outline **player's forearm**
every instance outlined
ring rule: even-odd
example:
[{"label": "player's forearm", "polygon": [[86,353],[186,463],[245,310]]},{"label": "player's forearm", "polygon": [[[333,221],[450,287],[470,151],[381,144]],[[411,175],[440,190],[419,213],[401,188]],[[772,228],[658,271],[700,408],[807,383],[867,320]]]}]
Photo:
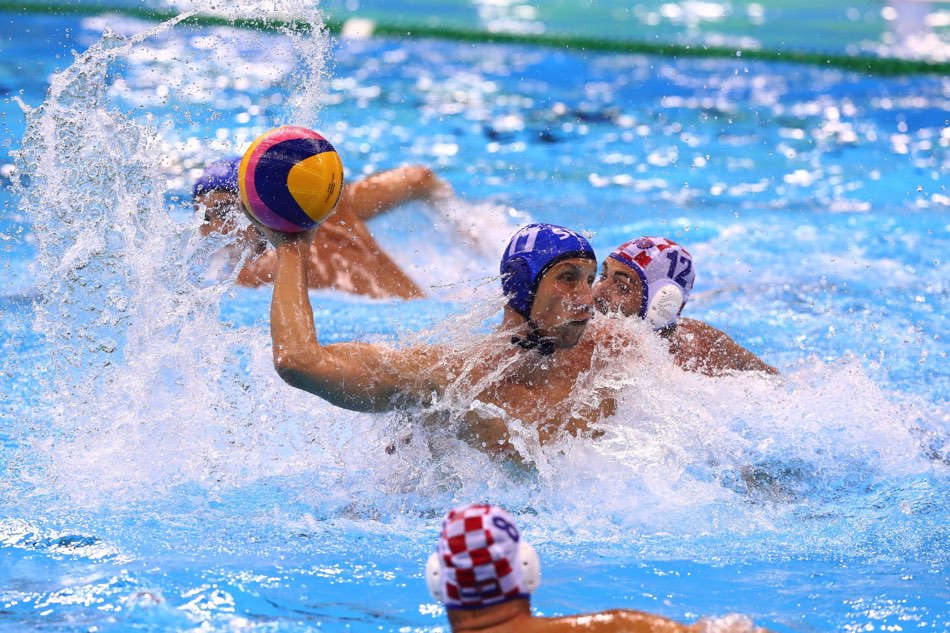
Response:
[{"label": "player's forearm", "polygon": [[775,368],[769,365],[750,352],[748,352],[749,357],[744,368],[745,371],[761,371],[769,374],[776,375],[780,372]]},{"label": "player's forearm", "polygon": [[296,370],[303,362],[301,358],[320,352],[314,325],[313,314],[308,295],[307,272],[307,261],[309,257],[309,241],[304,239],[290,239],[277,246],[277,269],[274,282],[274,290],[270,314],[274,364],[283,378],[285,372]]},{"label": "player's forearm", "polygon": [[310,253],[309,241],[301,239],[291,239],[276,246],[278,260],[271,311],[271,332],[273,347],[273,363],[280,377],[291,386],[315,394],[335,405],[353,409],[362,409],[357,403],[351,403],[347,386],[345,367],[341,367],[335,354],[327,354],[319,343],[315,328],[312,308],[309,300],[307,270]]},{"label": "player's forearm", "polygon": [[740,345],[731,339],[727,339],[726,346],[726,354],[731,358],[732,368],[742,371],[759,371],[771,374],[778,374],[777,370],[764,362],[753,353]]},{"label": "player's forearm", "polygon": [[758,371],[770,374],[778,374],[777,370],[764,362],[751,352],[733,341],[727,340],[718,353],[720,368],[724,370],[753,371]]},{"label": "player's forearm", "polygon": [[395,363],[387,361],[387,352],[377,346],[347,343],[323,347],[319,343],[314,324],[313,312],[309,300],[307,278],[307,262],[309,258],[309,243],[302,239],[285,242],[277,246],[278,261],[271,312],[271,330],[275,368],[283,380],[292,386],[312,393],[337,406],[356,411],[379,411],[391,408],[396,398],[405,388],[405,376],[392,369]]},{"label": "player's forearm", "polygon": [[360,218],[367,219],[387,211],[407,201],[427,196],[435,190],[445,186],[429,167],[422,166],[406,166],[370,176],[362,181],[353,184],[346,193],[352,211]]}]

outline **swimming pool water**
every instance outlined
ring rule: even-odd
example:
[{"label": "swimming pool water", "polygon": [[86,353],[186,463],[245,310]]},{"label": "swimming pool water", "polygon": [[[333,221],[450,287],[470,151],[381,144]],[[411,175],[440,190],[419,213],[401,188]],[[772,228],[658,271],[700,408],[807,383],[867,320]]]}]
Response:
[{"label": "swimming pool water", "polygon": [[352,16],[374,19],[381,23],[470,29],[475,26],[486,31],[579,36],[625,41],[641,41],[775,50],[881,54],[889,56],[947,60],[950,41],[950,13],[942,3],[912,0],[884,2],[860,0],[834,4],[819,0],[717,1],[685,1],[681,2],[605,0],[581,3],[560,0],[499,2],[480,0],[421,1],[409,3],[393,3],[382,0],[331,0],[324,5],[332,17],[342,20]]},{"label": "swimming pool water", "polygon": [[[23,189],[2,192],[3,260],[0,465],[0,630],[440,630],[445,615],[426,595],[421,573],[446,508],[486,498],[509,507],[540,554],[544,577],[532,605],[547,615],[629,606],[683,620],[740,613],[775,631],[949,630],[950,413],[946,339],[950,82],[944,77],[874,78],[798,65],[573,53],[528,47],[385,40],[343,42],[225,29],[162,28],[125,18],[18,17],[1,23],[22,47],[4,54],[2,86],[35,110],[25,115],[14,100],[3,103],[4,140],[14,152],[1,173]],[[687,314],[718,326],[782,371],[784,380],[683,375],[656,349],[643,350],[652,367],[625,380],[621,412],[604,425],[605,437],[527,448],[536,468],[518,472],[401,415],[371,416],[342,411],[283,385],[272,370],[267,329],[269,294],[201,278],[211,250],[193,237],[197,222],[186,205],[190,183],[202,165],[277,123],[294,121],[325,131],[339,149],[350,178],[406,163],[430,163],[458,194],[444,206],[411,205],[373,221],[373,231],[430,293],[424,301],[374,301],[326,291],[311,294],[322,341],[437,339],[491,327],[498,252],[516,226],[530,218],[587,229],[601,255],[632,234],[665,234],[688,246],[699,272]],[[407,442],[393,455],[385,450],[394,437]],[[67,50],[90,51],[75,62]]]}]

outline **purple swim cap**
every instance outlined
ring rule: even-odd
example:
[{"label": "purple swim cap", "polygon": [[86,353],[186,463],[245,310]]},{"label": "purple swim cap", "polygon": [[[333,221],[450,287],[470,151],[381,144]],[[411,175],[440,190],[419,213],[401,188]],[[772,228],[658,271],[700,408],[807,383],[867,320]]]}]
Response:
[{"label": "purple swim cap", "polygon": [[555,264],[566,259],[577,258],[596,260],[596,256],[589,242],[578,233],[566,228],[549,224],[535,223],[523,227],[511,239],[502,258],[500,269],[504,294],[508,297],[510,306],[525,318],[530,320],[531,309],[540,280],[544,273]]},{"label": "purple swim cap", "polygon": [[241,160],[241,156],[214,162],[207,166],[194,185],[192,194],[194,198],[199,194],[217,190],[223,190],[239,194],[238,179],[238,170]]}]

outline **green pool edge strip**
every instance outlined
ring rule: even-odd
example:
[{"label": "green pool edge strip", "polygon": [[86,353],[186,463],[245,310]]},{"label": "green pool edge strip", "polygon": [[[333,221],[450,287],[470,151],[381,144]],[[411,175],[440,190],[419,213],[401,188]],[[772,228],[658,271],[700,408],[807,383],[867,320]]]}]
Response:
[{"label": "green pool edge strip", "polygon": [[675,58],[686,57],[777,61],[830,67],[881,75],[937,74],[950,75],[950,63],[888,58],[876,58],[819,53],[724,47],[716,46],[637,42],[548,34],[528,34],[494,33],[439,27],[397,27],[385,25],[375,25],[374,34],[395,37],[426,37],[475,42],[521,44],[585,51],[656,55]]},{"label": "green pool edge strip", "polygon": [[[430,38],[463,42],[522,45],[583,51],[654,55],[675,58],[680,57],[753,60],[793,63],[839,69],[872,75],[895,76],[930,74],[945,76],[950,75],[950,62],[945,62],[792,51],[662,43],[638,42],[568,35],[499,33],[457,28],[373,23],[371,34],[396,38]],[[145,8],[127,7],[54,5],[25,2],[0,2],[0,12],[25,14],[72,15],[98,15],[117,14],[150,21],[163,21],[179,16],[178,12]],[[308,29],[310,25],[304,21],[286,20],[243,19],[231,20],[223,17],[201,14],[185,19],[182,24],[196,26],[227,26],[257,30]],[[330,34],[338,35],[343,31],[344,21],[327,20],[325,27]]]}]

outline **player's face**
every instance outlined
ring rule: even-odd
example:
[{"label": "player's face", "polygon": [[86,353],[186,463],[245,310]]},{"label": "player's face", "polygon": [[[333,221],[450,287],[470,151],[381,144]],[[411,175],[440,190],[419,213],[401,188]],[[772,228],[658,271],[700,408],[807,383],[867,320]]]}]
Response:
[{"label": "player's face", "polygon": [[638,315],[642,305],[643,293],[643,286],[640,277],[632,270],[620,262],[612,258],[607,258],[602,267],[601,275],[593,291],[594,301],[598,310],[605,314],[609,312],[618,312],[624,316],[634,316]]},{"label": "player's face", "polygon": [[216,232],[223,235],[232,233],[237,227],[237,216],[240,212],[241,199],[236,193],[218,189],[199,194],[194,200],[196,208],[204,213],[205,218],[204,233]]},{"label": "player's face", "polygon": [[233,234],[238,242],[251,243],[258,243],[263,237],[257,227],[252,224],[247,224],[244,229],[237,230],[243,221],[240,217],[243,207],[239,194],[223,190],[213,190],[195,197],[194,203],[197,209],[205,214],[205,221],[200,230],[202,234],[206,236],[214,232],[223,235],[229,235]]},{"label": "player's face", "polygon": [[539,283],[531,313],[532,320],[538,328],[542,336],[551,337],[558,340],[558,347],[567,348],[575,346],[579,341],[592,315],[593,305],[592,285],[596,274],[596,264],[591,259],[575,258],[558,262],[546,272]]}]

